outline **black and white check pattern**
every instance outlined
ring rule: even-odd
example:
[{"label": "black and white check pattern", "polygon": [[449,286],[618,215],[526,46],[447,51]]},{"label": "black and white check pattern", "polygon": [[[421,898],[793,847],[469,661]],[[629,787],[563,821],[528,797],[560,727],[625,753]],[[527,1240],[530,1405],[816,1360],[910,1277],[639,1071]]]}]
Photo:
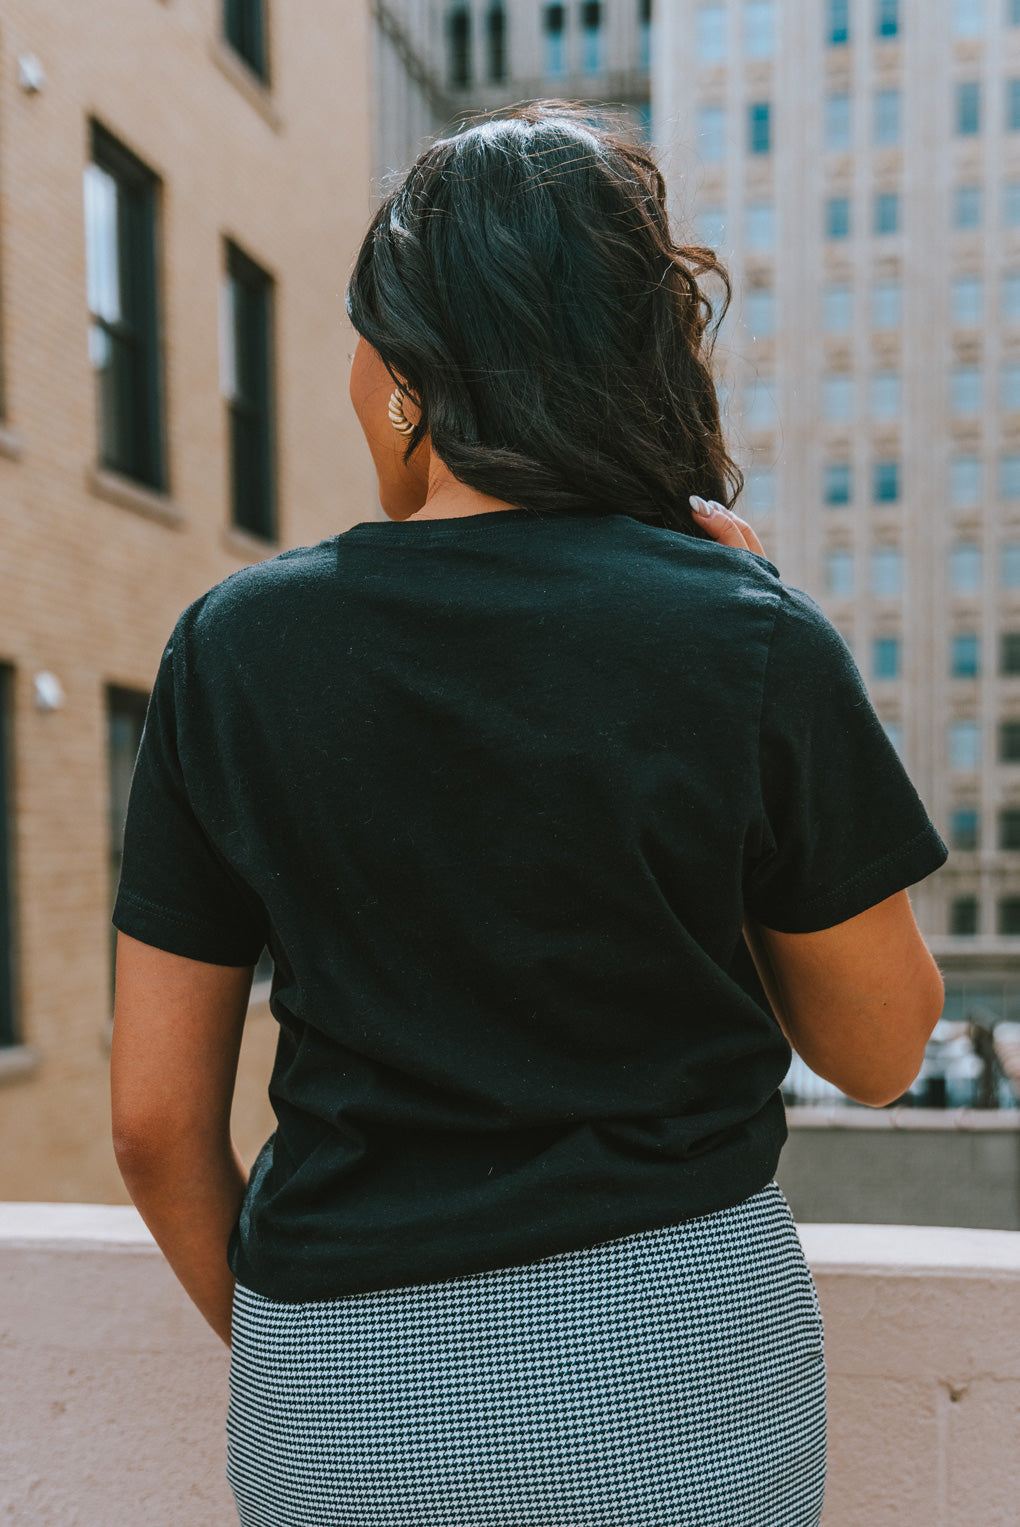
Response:
[{"label": "black and white check pattern", "polygon": [[444,1281],[305,1303],[275,1302],[238,1285],[234,1304],[226,1469],[243,1527],[818,1527],[826,1473],[826,1396],[822,1317],[788,1202],[774,1181],[736,1207],[525,1264]]}]

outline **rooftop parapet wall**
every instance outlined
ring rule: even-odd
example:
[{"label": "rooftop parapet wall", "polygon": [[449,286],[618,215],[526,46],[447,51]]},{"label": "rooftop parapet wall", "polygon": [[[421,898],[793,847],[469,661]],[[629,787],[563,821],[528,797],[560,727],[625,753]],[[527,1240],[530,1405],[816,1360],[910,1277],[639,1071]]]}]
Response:
[{"label": "rooftop parapet wall", "polygon": [[[0,1203],[0,1519],[33,1527],[109,1527],[110,1523],[143,1522],[150,1527],[236,1527],[236,1515],[224,1476],[228,1353],[187,1300],[133,1208],[113,1206]],[[1018,1527],[1020,1509],[1020,1232],[872,1225],[804,1224],[800,1232],[825,1319],[829,1404],[829,1469],[823,1527],[943,1527],[966,1521],[989,1527]]]}]

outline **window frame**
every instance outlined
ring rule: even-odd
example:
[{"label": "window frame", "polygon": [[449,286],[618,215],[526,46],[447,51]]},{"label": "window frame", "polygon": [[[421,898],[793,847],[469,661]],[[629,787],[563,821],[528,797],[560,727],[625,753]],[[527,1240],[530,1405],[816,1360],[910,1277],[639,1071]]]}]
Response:
[{"label": "window frame", "polygon": [[1020,718],[1001,718],[998,725],[998,762],[1006,764],[1020,764]]},{"label": "window frame", "polygon": [[773,125],[772,103],[768,101],[753,101],[748,104],[747,111],[748,136],[747,141],[747,151],[750,156],[761,157],[771,154],[773,150]]},{"label": "window frame", "polygon": [[971,231],[981,228],[983,221],[983,189],[980,183],[967,182],[953,187],[952,204],[952,229],[959,231]]},{"label": "window frame", "polygon": [[[949,905],[949,916],[948,927],[949,935],[955,937],[970,937],[977,936],[980,926],[980,905],[978,897],[970,894],[951,898]],[[961,923],[970,923],[971,927],[957,925]],[[970,915],[962,916],[965,907]]]},{"label": "window frame", "polygon": [[853,464],[849,461],[832,461],[823,464],[823,503],[828,507],[844,507],[853,503]]},{"label": "window frame", "polygon": [[954,137],[971,137],[980,135],[982,128],[981,80],[959,80],[954,83]]},{"label": "window frame", "polygon": [[826,197],[825,209],[825,240],[851,239],[852,235],[852,197],[842,195]]},{"label": "window frame", "polygon": [[0,1050],[13,1047],[20,1043],[15,987],[17,919],[15,905],[16,883],[14,863],[13,733],[14,670],[8,663],[0,663]]},{"label": "window frame", "polygon": [[1000,630],[999,635],[999,675],[1003,677],[1011,677],[1020,676],[1020,630]]},{"label": "window frame", "polygon": [[[229,308],[230,374],[234,389],[224,398],[228,409],[230,526],[271,544],[279,541],[279,513],[277,471],[277,439],[275,364],[275,279],[230,238],[224,238],[223,280],[233,287]],[[252,315],[262,331],[255,336],[257,381],[258,396],[246,396],[241,392],[242,372],[248,369],[240,330],[238,292],[256,294],[262,310]],[[260,513],[242,518],[242,494],[248,468],[239,469],[245,431],[251,434],[253,425],[258,434],[259,459],[256,468]]]},{"label": "window frame", "polygon": [[873,233],[877,236],[881,237],[897,234],[901,231],[901,197],[898,191],[875,191],[873,210]]},{"label": "window frame", "polygon": [[473,29],[471,7],[463,0],[450,6],[446,15],[446,71],[449,88],[454,91],[470,90],[473,83]]},{"label": "window frame", "polygon": [[[879,634],[872,639],[872,670],[874,679],[881,682],[890,682],[901,679],[902,673],[902,642],[899,636]],[[884,661],[891,656],[891,662]]]},{"label": "window frame", "polygon": [[[981,642],[980,633],[972,631],[952,631],[950,635],[949,658],[949,677],[955,679],[973,679],[980,677],[980,652]],[[968,651],[973,653],[972,663],[963,662],[960,655],[963,650],[963,643],[969,643]]]},{"label": "window frame", "polygon": [[1020,807],[1014,806],[1004,806],[999,809],[997,823],[997,847],[1000,852],[1020,852]]},{"label": "window frame", "polygon": [[874,91],[873,100],[872,129],[873,142],[877,147],[896,146],[902,142],[902,90],[898,87],[882,87]]},{"label": "window frame", "polygon": [[[976,852],[980,847],[981,823],[980,809],[972,805],[960,805],[951,809],[948,827],[948,835],[951,848],[958,852]],[[959,819],[964,817],[971,819],[968,823],[968,830],[961,831]]]},{"label": "window frame", "polygon": [[221,8],[221,27],[224,41],[258,80],[267,88],[270,82],[269,20],[267,10],[268,0],[223,0]]},{"label": "window frame", "polygon": [[828,47],[848,46],[851,41],[850,12],[849,0],[828,0],[828,13],[826,29]]},{"label": "window frame", "polygon": [[876,505],[893,503],[897,504],[901,501],[902,491],[902,474],[900,459],[884,458],[872,462],[872,503]]},{"label": "window frame", "polygon": [[[979,594],[983,587],[985,571],[984,549],[980,542],[959,540],[952,541],[948,549],[947,564],[947,585],[950,593],[968,596]],[[968,569],[976,573],[975,577],[959,583],[954,580],[954,568]]]},{"label": "window frame", "polygon": [[899,0],[875,0],[875,36],[877,41],[884,42],[894,40],[900,36],[900,13]]},{"label": "window frame", "polygon": [[[127,365],[121,364],[118,376],[111,372],[116,417],[111,421],[107,418],[102,368],[94,366],[97,443],[97,461],[101,467],[162,494],[168,492],[164,367],[161,303],[161,183],[158,175],[93,117],[90,122],[90,152],[88,164],[107,174],[117,185],[116,224],[119,306],[132,310],[113,320],[89,310],[89,326],[105,335],[111,357],[127,354]],[[130,443],[124,456],[108,449],[110,426]]]},{"label": "window frame", "polygon": [[848,153],[853,147],[853,95],[847,91],[828,91],[823,100],[823,144],[825,152],[834,153]]},{"label": "window frame", "polygon": [[[135,729],[134,759],[126,774],[128,783],[140,743],[150,697],[149,692],[115,684],[106,684],[105,689],[108,848],[107,859],[109,873],[108,902],[111,913],[116,899],[122,865],[127,805],[127,788],[121,802],[118,798],[118,780],[115,772],[114,719],[122,719]],[[110,924],[109,985],[111,1012],[115,983],[116,929]]]}]

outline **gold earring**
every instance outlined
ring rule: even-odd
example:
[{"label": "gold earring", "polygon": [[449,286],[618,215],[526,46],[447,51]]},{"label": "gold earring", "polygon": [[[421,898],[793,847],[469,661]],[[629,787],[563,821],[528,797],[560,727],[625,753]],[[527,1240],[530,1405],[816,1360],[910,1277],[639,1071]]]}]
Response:
[{"label": "gold earring", "polygon": [[395,430],[403,436],[408,436],[413,433],[415,426],[406,418],[403,408],[403,403],[405,395],[401,388],[396,387],[390,397],[388,407],[388,417]]}]

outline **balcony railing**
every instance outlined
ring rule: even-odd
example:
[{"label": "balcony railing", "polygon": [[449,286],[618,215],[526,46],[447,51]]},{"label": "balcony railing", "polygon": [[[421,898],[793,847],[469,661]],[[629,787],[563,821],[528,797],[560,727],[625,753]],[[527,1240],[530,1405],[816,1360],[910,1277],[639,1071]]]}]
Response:
[{"label": "balcony railing", "polygon": [[[112,1523],[145,1523],[145,1527],[236,1527],[237,1518],[224,1476],[228,1354],[180,1289],[134,1210],[123,1206],[0,1204],[0,1519],[40,1527],[108,1527]],[[981,1523],[983,1527],[1016,1527],[1020,1497],[1017,1397],[1020,1393],[1020,1232],[878,1225],[803,1224],[799,1229],[824,1314],[829,1406],[827,1492],[822,1527],[928,1527],[938,1523]]]}]

